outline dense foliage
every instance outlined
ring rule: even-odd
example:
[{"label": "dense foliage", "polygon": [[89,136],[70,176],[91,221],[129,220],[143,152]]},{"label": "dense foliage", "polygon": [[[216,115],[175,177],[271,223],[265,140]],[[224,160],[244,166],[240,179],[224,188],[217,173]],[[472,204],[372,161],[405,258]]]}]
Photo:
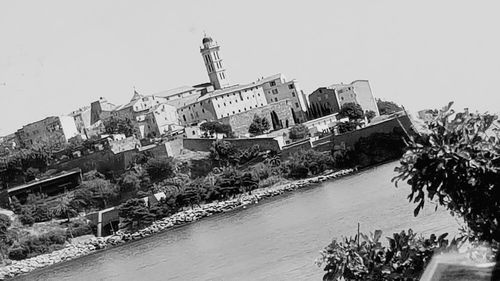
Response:
[{"label": "dense foliage", "polygon": [[427,197],[431,200],[435,199],[453,213],[463,218],[474,236],[482,240],[500,242],[500,140],[493,122],[497,119],[495,115],[471,113],[467,111],[455,114],[450,104],[440,111],[436,119],[428,124],[428,131],[420,138],[410,141],[408,152],[401,158],[400,166],[396,168],[398,175],[394,181],[406,181],[411,187],[411,192],[408,199],[417,204],[414,212],[416,216],[423,207]]},{"label": "dense foliage", "polygon": [[299,124],[292,127],[289,132],[289,138],[293,140],[298,140],[303,139],[307,137],[309,133],[309,129],[304,125],[303,124]]},{"label": "dense foliage", "polygon": [[350,102],[351,103],[345,103],[341,108],[339,112],[339,116],[342,118],[349,118],[349,120],[354,120],[354,121],[362,119],[365,117],[363,110],[359,104]]},{"label": "dense foliage", "polygon": [[175,165],[173,157],[163,156],[158,156],[148,160],[145,166],[145,168],[151,180],[155,181],[159,181],[170,177],[174,175]]},{"label": "dense foliage", "polygon": [[372,122],[371,121],[376,115],[376,114],[373,110],[369,110],[365,112],[365,117],[367,118],[368,122]]},{"label": "dense foliage", "polygon": [[337,124],[337,129],[340,135],[348,132],[356,130],[360,124],[359,122],[355,121],[349,121],[345,122],[341,122]]},{"label": "dense foliage", "polygon": [[298,178],[305,178],[310,175],[317,175],[330,168],[334,166],[333,158],[327,153],[320,152],[310,149],[308,150],[302,150],[291,155],[287,162],[284,164],[284,168],[288,177],[297,179]]},{"label": "dense foliage", "polygon": [[103,121],[104,126],[105,128],[105,132],[108,134],[123,134],[127,137],[134,135],[135,131],[135,129],[131,121],[123,119],[111,117]]},{"label": "dense foliage", "polygon": [[395,103],[390,101],[384,101],[380,99],[377,99],[377,106],[379,110],[380,115],[388,115],[393,113],[398,112],[403,110],[403,108]]},{"label": "dense foliage", "polygon": [[252,122],[249,127],[249,131],[248,132],[253,135],[260,135],[264,133],[266,131],[270,129],[270,124],[267,118],[258,116],[259,115],[254,115],[253,121]]},{"label": "dense foliage", "polygon": [[214,136],[214,134],[225,134],[227,138],[228,137],[233,137],[234,134],[230,125],[221,123],[222,122],[214,121],[209,121],[200,125],[200,130],[204,132],[202,137],[206,138],[210,138]]},{"label": "dense foliage", "polygon": [[447,241],[447,233],[437,237],[433,234],[427,239],[419,236],[410,229],[406,232],[394,233],[392,237],[388,237],[389,246],[384,246],[380,240],[383,231],[377,230],[372,234],[368,235],[361,233],[353,238],[342,237],[339,241],[335,240],[322,251],[320,259],[318,261],[318,265],[324,265],[325,274],[323,280],[335,281],[346,280],[344,281],[385,280],[398,280],[417,281],[428,263],[429,263],[433,254],[438,252],[456,250],[457,240]]}]

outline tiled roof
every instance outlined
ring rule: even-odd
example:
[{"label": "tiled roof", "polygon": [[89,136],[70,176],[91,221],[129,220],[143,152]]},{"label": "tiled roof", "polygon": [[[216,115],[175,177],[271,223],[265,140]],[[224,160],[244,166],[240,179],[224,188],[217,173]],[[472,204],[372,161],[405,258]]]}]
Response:
[{"label": "tiled roof", "polygon": [[182,93],[184,93],[190,91],[195,90],[197,89],[191,86],[182,86],[180,87],[164,91],[154,94],[156,96],[167,97]]},{"label": "tiled roof", "polygon": [[283,74],[279,73],[274,75],[266,77],[257,81],[256,84],[260,84],[259,85],[263,84],[267,82],[273,81],[277,79],[283,78],[285,81],[285,78]]}]

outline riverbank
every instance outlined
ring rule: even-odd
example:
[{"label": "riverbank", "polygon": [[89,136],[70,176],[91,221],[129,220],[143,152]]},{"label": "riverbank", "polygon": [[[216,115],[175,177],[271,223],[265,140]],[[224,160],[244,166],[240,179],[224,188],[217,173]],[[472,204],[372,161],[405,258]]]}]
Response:
[{"label": "riverbank", "polygon": [[317,183],[336,178],[353,173],[353,168],[306,179],[300,180],[285,184],[281,184],[252,191],[252,194],[245,194],[230,200],[205,204],[195,208],[182,211],[171,216],[157,221],[143,229],[133,233],[128,233],[118,232],[114,235],[106,237],[93,238],[86,241],[67,245],[64,249],[47,254],[37,256],[29,259],[18,261],[13,261],[11,265],[0,268],[0,279],[10,278],[21,274],[30,272],[34,270],[77,258],[97,251],[150,236],[156,233],[189,223],[214,214],[230,211],[250,204],[254,204],[262,199],[275,196]]}]

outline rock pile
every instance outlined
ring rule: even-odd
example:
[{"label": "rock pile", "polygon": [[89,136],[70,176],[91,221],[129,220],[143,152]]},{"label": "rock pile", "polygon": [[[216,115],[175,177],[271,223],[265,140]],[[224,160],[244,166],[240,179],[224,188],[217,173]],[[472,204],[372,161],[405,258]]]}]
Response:
[{"label": "rock pile", "polygon": [[173,215],[154,222],[150,226],[133,233],[127,233],[119,231],[113,235],[106,237],[95,237],[83,242],[73,244],[69,244],[63,249],[31,258],[19,261],[13,261],[10,265],[0,268],[0,280],[8,278],[40,268],[76,258],[98,250],[103,249],[124,243],[128,241],[140,239],[179,225],[189,223],[214,214],[228,211],[251,204],[256,204],[260,199],[271,197],[314,184],[346,175],[352,173],[354,169],[346,169],[324,175],[301,180],[286,184],[263,188],[252,191],[252,194],[245,194],[230,200],[219,202],[213,202],[179,212]]}]

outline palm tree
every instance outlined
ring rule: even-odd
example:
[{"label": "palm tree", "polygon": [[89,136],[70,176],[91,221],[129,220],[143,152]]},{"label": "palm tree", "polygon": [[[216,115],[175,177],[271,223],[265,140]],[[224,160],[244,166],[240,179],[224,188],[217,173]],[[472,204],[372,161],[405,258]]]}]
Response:
[{"label": "palm tree", "polygon": [[58,203],[52,210],[53,214],[58,217],[65,217],[67,218],[67,222],[70,222],[70,217],[75,215],[79,213],[74,209],[74,208],[71,203],[71,202],[68,197],[64,196],[59,199],[57,203]]}]

